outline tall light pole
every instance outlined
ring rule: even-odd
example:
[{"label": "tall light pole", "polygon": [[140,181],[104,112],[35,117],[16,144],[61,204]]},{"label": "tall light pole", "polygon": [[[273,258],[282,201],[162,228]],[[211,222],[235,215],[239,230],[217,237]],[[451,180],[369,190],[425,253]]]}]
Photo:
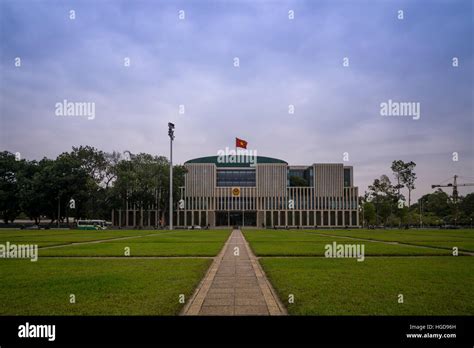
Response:
[{"label": "tall light pole", "polygon": [[172,230],[173,228],[173,169],[172,152],[172,148],[174,137],[174,131],[175,125],[169,121],[168,126],[168,134],[170,138],[170,179],[169,184],[170,182],[169,193],[169,229]]}]

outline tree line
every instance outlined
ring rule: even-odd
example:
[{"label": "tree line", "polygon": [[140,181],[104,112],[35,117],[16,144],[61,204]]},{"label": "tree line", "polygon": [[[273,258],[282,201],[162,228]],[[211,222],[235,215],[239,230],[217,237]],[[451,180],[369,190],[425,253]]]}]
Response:
[{"label": "tree line", "polygon": [[[7,151],[0,152],[0,218],[6,223],[12,223],[19,218],[29,218],[37,224],[45,220],[50,222],[83,219],[97,219],[110,220],[112,209],[124,209],[126,200],[138,210],[156,206],[162,220],[168,221],[169,211],[169,160],[165,157],[143,153],[133,154],[128,151],[107,153],[90,146],[79,146],[61,154],[55,159],[44,158],[39,161],[34,160],[18,159],[14,154]],[[359,198],[361,207],[361,220],[365,226],[372,225],[397,226],[406,225],[436,225],[453,224],[470,225],[474,216],[474,194],[459,197],[457,207],[450,196],[440,189],[432,193],[424,195],[413,205],[410,198],[416,182],[415,163],[396,160],[391,166],[394,182],[386,174],[375,179],[363,196]],[[186,169],[181,165],[175,165],[173,169],[173,189],[174,203],[179,200],[179,187],[184,185],[184,176]]]},{"label": "tree line", "polygon": [[[440,189],[432,193],[423,195],[416,203],[412,204],[411,199],[412,192],[415,188],[416,176],[414,170],[417,165],[413,162],[404,162],[400,160],[392,161],[391,169],[394,180],[393,184],[388,175],[383,175],[376,179],[360,199],[361,211],[361,220],[364,226],[378,225],[389,226],[416,225],[432,226],[451,225],[471,225],[474,218],[474,193],[458,197],[457,205],[449,194]],[[409,198],[405,198],[404,191]]]},{"label": "tree line", "polygon": [[[160,213],[160,217],[167,221],[169,209],[169,160],[163,156],[155,156],[145,153],[133,154],[128,151],[121,153],[117,152],[107,153],[90,146],[79,146],[61,154],[55,159],[44,158],[40,161],[23,159],[19,160],[14,154],[7,151],[0,152],[0,209],[1,219],[6,223],[13,223],[16,218],[29,218],[38,224],[46,218],[50,222],[83,219],[97,219],[110,220],[112,209],[124,209],[126,200],[140,209],[156,205]],[[176,203],[179,195],[179,186],[184,186],[185,167],[177,164],[173,169],[173,195]]]}]

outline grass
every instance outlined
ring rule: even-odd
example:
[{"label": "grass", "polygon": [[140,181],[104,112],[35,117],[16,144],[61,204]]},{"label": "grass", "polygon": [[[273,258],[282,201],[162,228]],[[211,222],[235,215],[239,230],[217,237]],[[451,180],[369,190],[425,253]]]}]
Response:
[{"label": "grass", "polygon": [[[196,258],[200,256],[215,256],[222,248],[231,230],[177,230],[173,231],[139,230],[78,231],[58,230],[25,231],[17,230],[1,230],[0,235],[0,243],[39,244],[39,258],[37,262],[26,260],[0,259],[0,273],[2,277],[0,284],[0,315],[177,315],[184,305],[178,301],[180,294],[184,294],[187,301],[213,260]],[[123,255],[125,246],[130,248],[130,256],[185,256],[190,257],[185,259],[133,259]],[[67,256],[123,256],[116,259],[74,259]],[[76,297],[76,304],[69,303],[69,295],[73,293]],[[48,249],[43,247],[56,244],[60,247]],[[128,239],[114,240],[122,237],[133,237]],[[45,256],[57,256],[54,258],[42,258]]]},{"label": "grass", "polygon": [[[474,301],[472,295],[472,286],[474,282],[473,262],[470,257],[458,257],[398,258],[383,257],[368,259],[361,263],[351,259],[297,258],[265,258],[260,260],[267,275],[287,307],[289,313],[293,315],[472,315],[474,311]],[[293,294],[295,299],[294,304],[288,304],[288,294]],[[398,304],[398,294],[404,294],[404,304]]]},{"label": "grass", "polygon": [[470,251],[474,251],[474,230],[465,229],[453,230],[441,230],[437,229],[417,230],[362,230],[335,230],[337,231],[324,230],[312,231],[319,234],[344,236],[348,237],[369,239],[381,241],[402,242],[407,244],[431,246],[452,249],[453,246],[457,246],[461,250]]},{"label": "grass", "polygon": [[106,230],[102,231],[74,230],[40,230],[36,231],[26,230],[13,230],[9,229],[5,230],[0,230],[0,243],[10,242],[19,244],[22,243],[36,244],[40,246],[63,245],[72,243],[85,242],[126,237],[135,237],[155,233],[164,233],[168,231],[140,230]]},{"label": "grass", "polygon": [[[366,244],[366,254],[383,255],[389,251],[388,255],[415,255],[419,254],[430,255],[452,255],[452,248],[457,247],[461,250],[470,252],[474,251],[474,230],[465,229],[451,230],[428,229],[424,230],[369,230],[363,229],[325,230],[252,230],[244,231],[245,236],[256,253],[261,256],[285,256],[289,255],[300,256],[321,256],[321,244],[331,243],[335,240],[337,243]],[[433,249],[417,248],[417,247],[430,247]],[[445,251],[435,249],[447,249]],[[370,247],[371,251],[367,252]]]},{"label": "grass", "polygon": [[[252,250],[259,256],[318,256],[323,257],[325,252],[325,246],[333,242],[332,240],[327,242],[290,242],[284,243],[266,242],[252,242]],[[334,239],[339,244],[364,244],[364,252],[366,256],[395,256],[442,255],[450,255],[453,253],[449,250],[435,249],[426,249],[409,246],[382,244],[374,242],[363,242],[351,240],[346,240]]]},{"label": "grass", "polygon": [[[451,256],[453,245],[464,251],[474,251],[474,231],[463,230],[248,230],[243,233],[257,255],[267,275],[290,313],[294,315],[474,315],[472,288],[474,281],[474,258],[470,256]],[[220,251],[230,234],[230,230],[178,230],[174,231],[140,230],[77,231],[59,230],[24,231],[15,230],[0,230],[0,243],[36,244],[40,246],[39,261],[0,259],[0,315],[177,315],[183,306],[178,300],[181,293],[188,299],[213,260],[198,256],[214,256]],[[324,257],[325,244],[364,244],[366,258],[362,263],[353,259],[333,259]],[[184,256],[188,258],[154,259],[146,256]],[[127,258],[123,252],[127,246],[132,256],[144,256],[144,259]],[[75,259],[67,256],[101,257],[105,258]],[[77,296],[75,305],[68,302],[71,294]],[[290,305],[287,297],[292,293],[296,301]],[[404,304],[398,303],[398,294],[404,294]],[[110,260],[105,256],[122,256]]]},{"label": "grass", "polygon": [[434,241],[425,241],[423,242],[410,242],[410,244],[415,245],[420,245],[432,247],[437,248],[443,248],[452,250],[455,247],[457,247],[459,251],[474,252],[474,241],[469,242],[459,241],[444,241],[440,242]]},{"label": "grass", "polygon": [[[244,232],[246,239],[250,244],[252,249],[257,256],[324,256],[325,249],[325,245],[335,242],[339,244],[363,244],[365,249],[365,255],[370,256],[382,256],[386,255],[403,256],[432,255],[452,255],[452,248],[441,249],[442,245],[431,249],[419,247],[430,245],[420,241],[419,244],[410,243],[410,245],[398,244],[387,244],[386,242],[404,243],[403,238],[394,238],[385,240],[377,240],[373,238],[365,241],[347,238],[339,231],[325,231],[320,233],[319,231],[285,230],[249,230]],[[364,239],[370,239],[364,234]],[[338,237],[334,237],[328,234],[336,235]],[[352,234],[351,237],[358,238]]]},{"label": "grass", "polygon": [[152,236],[122,240],[113,240],[99,243],[83,244],[40,250],[38,255],[43,256],[124,256],[125,247],[130,249],[130,256],[215,256],[222,248],[223,244],[228,238],[230,231],[218,230],[208,230],[180,231],[178,230],[173,232],[162,232]]},{"label": "grass", "polygon": [[159,242],[147,242],[141,243],[134,239],[126,242],[112,242],[92,244],[88,244],[48,249],[39,249],[39,256],[121,256],[125,257],[125,248],[129,248],[131,256],[207,256],[211,257],[216,255],[222,248],[222,243],[216,242],[177,242],[173,243]]},{"label": "grass", "polygon": [[[254,252],[260,257],[260,262],[282,301],[291,315],[474,315],[474,299],[472,295],[472,287],[474,283],[474,258],[470,256],[452,256],[452,247],[457,246],[460,250],[473,251],[474,231],[463,230],[307,230],[249,230],[244,232],[246,238]],[[366,258],[362,263],[353,259],[324,258],[324,246],[335,241],[339,244],[364,244]],[[404,294],[404,304],[398,303],[398,294]],[[295,303],[288,303],[289,294],[294,294]]]},{"label": "grass", "polygon": [[[148,259],[119,259],[105,260],[87,259],[41,259],[36,263],[25,260],[1,260],[0,267],[2,278],[0,285],[0,315],[173,315],[178,314],[183,305],[179,303],[179,295],[184,293],[186,300],[190,296],[209,266],[212,260],[204,259]],[[77,298],[75,305],[69,302],[71,293]]]}]

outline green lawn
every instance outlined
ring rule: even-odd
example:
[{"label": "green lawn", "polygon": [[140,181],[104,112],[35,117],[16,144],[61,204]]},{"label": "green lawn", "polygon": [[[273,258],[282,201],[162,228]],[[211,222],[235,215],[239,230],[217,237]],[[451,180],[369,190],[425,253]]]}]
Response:
[{"label": "green lawn", "polygon": [[[474,298],[472,294],[474,283],[474,258],[470,256],[452,256],[452,247],[457,246],[460,250],[473,251],[474,231],[463,230],[287,230],[245,230],[244,234],[252,249],[260,258],[260,262],[282,301],[291,315],[474,315]],[[362,263],[352,259],[324,258],[324,246],[333,242],[340,244],[364,244],[366,258]],[[398,294],[404,294],[404,304],[398,304]],[[296,299],[293,304],[288,302],[288,297],[292,293]],[[348,237],[366,239],[362,240],[352,239]],[[435,248],[424,248],[429,245]]]},{"label": "green lawn", "polygon": [[[452,256],[452,246],[468,251],[474,251],[474,231],[463,230],[245,230],[244,234],[251,247],[260,258],[260,262],[290,314],[305,315],[473,315],[474,258],[470,256]],[[123,230],[89,231],[46,230],[36,231],[0,230],[0,243],[35,244],[40,245],[38,261],[0,259],[0,315],[176,315],[183,306],[178,300],[181,293],[188,299],[213,260],[197,257],[217,255],[230,235],[230,230]],[[364,244],[366,258],[362,263],[352,259],[324,258],[325,245],[333,243]],[[184,256],[189,258],[169,259],[140,259],[128,258],[123,254],[126,247],[130,248],[131,256]],[[80,256],[105,257],[86,259],[61,258],[61,256]],[[398,294],[404,294],[404,304],[398,304]],[[76,295],[76,304],[69,303],[70,294]],[[295,295],[295,304],[288,303],[289,294]],[[124,258],[107,259],[106,256],[120,256]],[[60,245],[54,248],[46,248],[51,245]],[[132,238],[115,240],[124,237]]]},{"label": "green lawn", "polygon": [[[264,258],[259,260],[283,303],[287,306],[288,312],[293,315],[474,315],[474,300],[472,293],[474,282],[474,263],[472,257],[444,257],[402,258],[380,257],[358,262],[352,259],[303,258]],[[404,304],[398,304],[398,294],[404,294]],[[294,294],[294,304],[288,303],[288,294]]]},{"label": "green lawn", "polygon": [[31,243],[40,246],[60,245],[81,242],[85,242],[98,240],[140,236],[150,234],[170,232],[163,230],[113,230],[95,231],[85,230],[40,230],[36,231],[28,230],[24,230],[0,229],[0,243],[4,243],[8,241],[11,243]]},{"label": "green lawn", "polygon": [[[419,247],[430,245],[424,242],[419,242],[418,247],[414,242],[409,245],[399,244],[388,244],[382,242],[404,243],[403,237],[398,239],[394,236],[390,239],[376,241],[374,236],[366,235],[359,238],[372,239],[366,241],[344,238],[346,236],[356,237],[355,233],[346,232],[344,235],[341,231],[289,230],[246,230],[244,234],[252,249],[257,256],[324,256],[325,249],[325,245],[330,244],[334,241],[339,244],[363,244],[365,249],[365,255],[370,256],[378,256],[391,255],[402,256],[431,255],[452,255],[452,248],[444,250],[437,246],[437,248],[430,249]],[[337,237],[330,236],[330,234],[336,235]],[[461,246],[457,247],[461,250]]]},{"label": "green lawn", "polygon": [[155,235],[123,240],[113,240],[105,242],[88,244],[81,244],[41,250],[39,250],[39,256],[124,256],[125,247],[130,249],[130,256],[214,256],[222,249],[224,242],[229,238],[230,230],[195,230],[191,231],[181,230],[177,230],[172,232],[162,232]]},{"label": "green lawn", "polygon": [[[0,260],[0,271],[2,278],[0,285],[0,315],[177,315],[184,304],[179,304],[179,295],[184,293],[186,300],[190,296],[211,263],[211,259],[106,259],[102,260],[92,259],[39,259],[37,263],[24,260]],[[69,301],[71,293],[75,295],[76,303],[72,305]]]},{"label": "green lawn", "polygon": [[[79,231],[55,230],[27,231],[15,230],[0,230],[0,243],[39,244],[39,258],[37,262],[25,260],[0,259],[0,315],[176,315],[185,304],[179,303],[179,295],[184,294],[186,300],[190,297],[211,263],[212,259],[201,259],[197,256],[214,256],[221,250],[231,231],[227,230],[176,230],[172,231],[138,230]],[[124,254],[124,247],[130,248],[130,256],[190,256],[186,259],[138,259],[128,258]],[[118,259],[82,259],[62,258],[59,256],[123,256]],[[69,304],[69,295],[73,293],[76,297],[76,304]],[[86,242],[105,240],[99,243],[77,244]],[[50,249],[44,247],[49,245],[61,245]],[[134,237],[129,239],[113,240],[120,237]],[[43,256],[57,256],[57,258],[43,258]]]},{"label": "green lawn", "polygon": [[443,248],[451,250],[455,247],[457,247],[459,251],[474,252],[474,241],[458,241],[455,240],[451,241],[444,241],[440,242],[436,241],[411,242],[410,243],[410,244],[415,245],[420,245],[433,247],[438,248]]},{"label": "green lawn", "polygon": [[452,249],[453,246],[457,246],[461,250],[474,251],[474,230],[465,229],[453,230],[428,229],[424,230],[416,230],[412,229],[406,230],[370,230],[362,229],[360,230],[319,230],[310,232],[326,235],[334,235],[385,241],[393,241],[416,245],[424,245]]},{"label": "green lawn", "polygon": [[[244,231],[245,236],[255,253],[260,256],[321,256],[324,252],[324,245],[336,241],[337,243],[364,244],[366,255],[434,255],[452,255],[452,249],[455,245],[460,251],[474,251],[474,230],[364,230],[250,230]],[[420,248],[416,246],[424,246],[433,247],[432,249]],[[367,241],[357,240],[352,238],[368,239]],[[398,244],[387,244],[381,242],[389,242]]]},{"label": "green lawn", "polygon": [[158,242],[147,242],[141,243],[136,239],[124,242],[109,242],[68,246],[59,248],[43,249],[39,249],[39,257],[46,256],[121,256],[125,257],[125,248],[129,248],[130,252],[130,256],[215,256],[222,248],[224,244],[217,242],[177,242],[171,243],[156,241]]}]

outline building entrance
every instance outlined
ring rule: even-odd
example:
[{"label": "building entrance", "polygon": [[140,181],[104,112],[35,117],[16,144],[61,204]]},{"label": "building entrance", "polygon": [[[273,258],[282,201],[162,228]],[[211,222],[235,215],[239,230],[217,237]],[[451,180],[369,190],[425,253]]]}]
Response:
[{"label": "building entrance", "polygon": [[255,211],[217,211],[216,214],[216,226],[256,226],[256,219],[257,215]]}]

